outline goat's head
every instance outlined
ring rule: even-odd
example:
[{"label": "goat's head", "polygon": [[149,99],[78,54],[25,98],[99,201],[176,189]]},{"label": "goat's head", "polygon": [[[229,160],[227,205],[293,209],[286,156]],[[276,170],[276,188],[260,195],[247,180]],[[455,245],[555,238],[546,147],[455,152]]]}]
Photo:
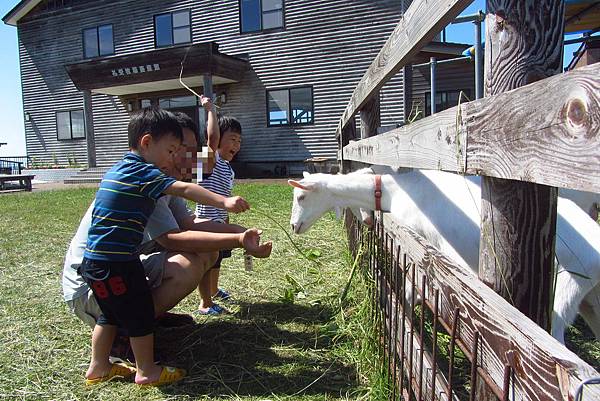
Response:
[{"label": "goat's head", "polygon": [[335,200],[332,194],[326,187],[327,174],[310,174],[305,171],[303,180],[298,181],[292,180],[288,180],[289,184],[294,187],[292,212],[290,221],[293,231],[297,234],[301,234],[305,232],[326,212],[335,208]]}]

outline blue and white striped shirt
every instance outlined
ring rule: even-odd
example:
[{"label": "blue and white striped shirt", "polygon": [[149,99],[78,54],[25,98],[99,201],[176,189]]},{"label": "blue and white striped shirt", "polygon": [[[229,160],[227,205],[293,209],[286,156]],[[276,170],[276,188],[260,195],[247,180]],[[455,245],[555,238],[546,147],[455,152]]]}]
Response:
[{"label": "blue and white striped shirt", "polygon": [[[216,152],[216,162],[211,174],[206,177],[201,181],[198,182],[199,185],[213,192],[226,197],[230,197],[233,188],[234,176],[234,172],[227,160],[221,158],[218,152]],[[197,204],[196,211],[196,216],[224,223],[227,221],[228,215],[227,211],[210,206],[199,204]]]},{"label": "blue and white striped shirt", "polygon": [[97,192],[84,256],[89,259],[111,261],[127,261],[137,258],[138,249],[143,239],[143,233],[149,217],[154,209],[157,199],[163,195],[163,191],[173,184],[177,180],[162,173],[155,165],[145,162],[142,157],[133,153],[127,153],[122,160],[115,164],[104,176]]}]

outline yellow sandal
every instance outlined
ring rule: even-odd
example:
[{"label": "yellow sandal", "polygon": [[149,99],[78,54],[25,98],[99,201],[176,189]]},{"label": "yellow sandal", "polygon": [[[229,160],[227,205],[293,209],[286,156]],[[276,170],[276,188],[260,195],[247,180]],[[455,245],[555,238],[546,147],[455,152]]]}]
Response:
[{"label": "yellow sandal", "polygon": [[138,385],[143,386],[161,386],[171,384],[176,382],[182,379],[186,376],[186,371],[183,369],[172,367],[166,366],[162,366],[162,370],[158,380],[152,382],[140,384]]},{"label": "yellow sandal", "polygon": [[97,384],[114,379],[126,379],[132,377],[136,372],[136,368],[125,363],[113,363],[110,370],[108,374],[102,377],[90,379],[86,379],[85,382],[86,385],[93,385]]}]

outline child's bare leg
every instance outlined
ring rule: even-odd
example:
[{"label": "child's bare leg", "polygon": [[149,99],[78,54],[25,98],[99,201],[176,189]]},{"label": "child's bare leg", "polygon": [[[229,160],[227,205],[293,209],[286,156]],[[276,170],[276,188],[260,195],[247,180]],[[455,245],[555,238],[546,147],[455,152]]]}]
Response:
[{"label": "child's bare leg", "polygon": [[198,291],[200,295],[201,300],[200,302],[199,309],[205,309],[209,308],[213,305],[210,284],[210,272],[213,270],[209,270],[202,278],[198,286]]},{"label": "child's bare leg", "polygon": [[212,269],[209,271],[210,279],[210,292],[211,296],[217,295],[216,294],[218,290],[218,282],[220,274],[220,269]]},{"label": "child's bare leg", "polygon": [[154,334],[148,334],[148,335],[137,337],[130,337],[131,346],[135,357],[137,370],[135,380],[136,384],[143,384],[156,381],[159,379],[162,369],[160,366],[155,364],[154,357]]},{"label": "child's bare leg", "polygon": [[116,326],[108,325],[95,325],[92,335],[92,356],[90,364],[85,376],[88,379],[93,379],[103,377],[109,374],[111,368],[111,364],[109,360],[110,351],[116,334],[117,328]]}]

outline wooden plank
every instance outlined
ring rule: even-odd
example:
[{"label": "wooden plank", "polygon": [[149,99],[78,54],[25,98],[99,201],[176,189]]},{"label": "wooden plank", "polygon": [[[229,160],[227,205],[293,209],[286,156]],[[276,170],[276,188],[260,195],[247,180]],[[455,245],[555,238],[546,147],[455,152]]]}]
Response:
[{"label": "wooden plank", "polygon": [[380,109],[380,95],[378,91],[367,101],[363,107],[360,112],[360,134],[361,138],[365,138],[377,135],[377,128],[381,126]]},{"label": "wooden plank", "polygon": [[[423,274],[427,276],[428,290],[430,294],[437,288],[440,292],[440,315],[449,325],[452,317],[452,312],[456,307],[460,308],[461,322],[457,337],[470,349],[473,345],[475,330],[480,332],[479,367],[488,372],[492,380],[499,388],[503,388],[503,376],[505,363],[512,367],[512,375],[510,400],[531,400],[536,401],[572,399],[578,386],[583,380],[600,375],[597,371],[579,358],[483,283],[469,270],[454,264],[416,234],[405,227],[391,215],[386,213],[383,218],[385,232],[401,244],[402,248],[417,265],[417,283]],[[590,399],[600,399],[600,389],[591,386],[586,389],[586,396]]]},{"label": "wooden plank", "polygon": [[337,137],[341,134],[343,128],[371,96],[377,91],[394,75],[415,56],[423,46],[430,41],[465,8],[470,4],[473,0],[414,0],[410,6],[356,87],[350,100],[343,114],[337,129]]},{"label": "wooden plank", "polygon": [[[481,181],[481,224],[479,264],[479,278],[505,299],[544,329],[550,332],[552,307],[552,286],[555,276],[554,265],[558,188],[532,183],[485,176]],[[502,93],[559,73],[562,68],[562,54],[564,30],[564,0],[523,0],[516,2],[509,0],[487,1],[486,42],[488,49],[485,56],[485,96]],[[512,133],[504,131],[502,139]]]},{"label": "wooden plank", "polygon": [[600,63],[596,63],[504,93],[462,104],[413,123],[377,136],[352,143],[343,148],[344,159],[367,163],[462,172],[531,182],[586,191],[600,192],[600,97]]}]

